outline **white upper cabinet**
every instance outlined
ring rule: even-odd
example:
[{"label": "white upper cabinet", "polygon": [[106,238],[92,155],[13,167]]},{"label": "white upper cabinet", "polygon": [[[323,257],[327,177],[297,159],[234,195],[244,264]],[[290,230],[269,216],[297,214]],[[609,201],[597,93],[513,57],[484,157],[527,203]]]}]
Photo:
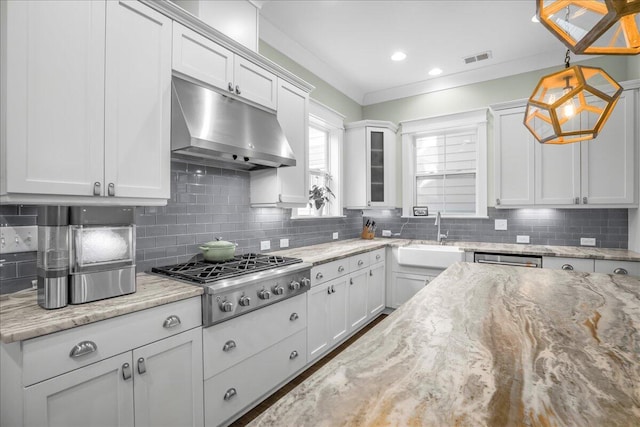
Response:
[{"label": "white upper cabinet", "polygon": [[172,66],[175,71],[187,77],[193,78],[226,92],[245,99],[265,107],[275,110],[277,105],[277,91],[278,79],[276,75],[238,55],[209,39],[174,21],[173,26],[173,55]]},{"label": "white upper cabinet", "polygon": [[5,48],[2,57],[2,106],[1,162],[2,176],[0,200],[7,203],[114,204],[165,204],[170,195],[169,179],[170,79],[171,20],[137,1],[51,2],[2,2],[2,37]]},{"label": "white upper cabinet", "polygon": [[613,207],[637,206],[635,179],[637,159],[635,140],[637,90],[627,90],[621,95],[615,108],[597,138],[584,142],[560,145],[537,143],[522,123],[525,105],[494,111],[494,156],[496,207],[514,206]]},{"label": "white upper cabinet", "polygon": [[281,79],[278,84],[278,100],[277,117],[296,159],[296,165],[292,166],[273,169],[264,169],[251,172],[250,191],[251,206],[300,207],[305,207],[308,202],[308,159],[307,152],[308,148],[309,97],[308,93]]},{"label": "white upper cabinet", "polygon": [[534,153],[535,141],[533,137],[523,124],[525,107],[518,107],[493,111],[494,121],[494,174],[496,206],[532,205],[534,201]]},{"label": "white upper cabinet", "polygon": [[346,208],[376,208],[386,207],[393,208],[396,204],[395,168],[396,148],[396,137],[397,127],[391,122],[365,120],[346,124],[346,138],[344,150],[344,160],[350,166],[345,168],[345,198],[344,202]]}]

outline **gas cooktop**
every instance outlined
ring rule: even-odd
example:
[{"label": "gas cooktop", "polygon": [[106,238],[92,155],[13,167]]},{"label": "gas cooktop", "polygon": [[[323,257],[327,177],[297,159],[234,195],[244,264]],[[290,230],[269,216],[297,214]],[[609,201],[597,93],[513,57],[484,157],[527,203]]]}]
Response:
[{"label": "gas cooktop", "polygon": [[220,262],[212,262],[198,261],[160,267],[153,267],[151,272],[185,280],[193,283],[206,284],[247,274],[262,271],[293,264],[302,263],[301,259],[270,255],[249,253],[248,254],[238,255],[231,260]]}]

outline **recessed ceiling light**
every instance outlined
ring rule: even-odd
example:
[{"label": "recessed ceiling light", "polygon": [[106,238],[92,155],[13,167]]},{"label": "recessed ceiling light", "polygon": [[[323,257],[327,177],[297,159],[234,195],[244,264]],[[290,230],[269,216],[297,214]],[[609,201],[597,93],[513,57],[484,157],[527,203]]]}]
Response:
[{"label": "recessed ceiling light", "polygon": [[398,51],[399,52],[395,52],[391,57],[392,60],[395,61],[400,61],[405,60],[407,55],[405,53]]},{"label": "recessed ceiling light", "polygon": [[539,23],[539,21],[537,17],[537,15],[533,15],[531,19],[531,22],[535,23]]},{"label": "recessed ceiling light", "polygon": [[442,73],[444,71],[441,69],[436,67],[432,69],[427,73],[432,76],[436,76]]}]

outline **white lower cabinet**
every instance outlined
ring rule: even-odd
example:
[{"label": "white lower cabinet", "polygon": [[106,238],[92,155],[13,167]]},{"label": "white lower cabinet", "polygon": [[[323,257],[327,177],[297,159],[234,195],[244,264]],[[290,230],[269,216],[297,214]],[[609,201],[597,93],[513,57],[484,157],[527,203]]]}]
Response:
[{"label": "white lower cabinet", "polygon": [[592,272],[608,274],[614,274],[634,276],[636,277],[640,276],[640,262],[628,261],[609,260],[574,258],[558,257],[543,257],[542,268],[559,269],[568,271],[587,272]]},{"label": "white lower cabinet", "polygon": [[543,257],[542,262],[542,267],[549,269],[559,269],[567,271],[588,272],[594,272],[594,260],[592,259],[569,258],[563,257]]},{"label": "white lower cabinet", "polygon": [[196,427],[204,424],[201,310],[200,297],[195,297],[20,342],[2,345],[2,391],[0,395],[2,411],[0,424],[32,427],[49,426],[183,426]]},{"label": "white lower cabinet", "polygon": [[370,270],[366,269],[353,273],[349,276],[348,299],[349,303],[348,308],[348,317],[349,331],[355,331],[365,324],[368,318],[368,314],[367,299],[368,301],[367,276]]},{"label": "white lower cabinet", "polygon": [[376,264],[371,265],[369,271],[367,291],[368,290],[367,306],[369,313],[369,317],[372,318],[384,310],[386,305],[385,298],[385,263],[383,257],[383,261]]},{"label": "white lower cabinet", "polygon": [[348,329],[348,281],[346,276],[330,281],[324,284],[313,287],[308,292],[308,347],[308,360],[311,361],[317,358],[346,337]]},{"label": "white lower cabinet", "polygon": [[616,274],[627,275],[636,277],[640,277],[640,262],[628,261],[604,260],[595,260],[595,273]]},{"label": "white lower cabinet", "polygon": [[393,275],[394,279],[394,287],[392,307],[396,308],[403,304],[411,298],[431,281],[436,277],[434,276],[404,273],[396,273]]}]

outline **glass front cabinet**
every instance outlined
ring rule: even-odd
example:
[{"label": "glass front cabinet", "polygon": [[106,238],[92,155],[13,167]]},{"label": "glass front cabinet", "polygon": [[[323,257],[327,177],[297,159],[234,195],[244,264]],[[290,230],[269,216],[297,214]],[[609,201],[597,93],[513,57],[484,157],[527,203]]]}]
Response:
[{"label": "glass front cabinet", "polygon": [[392,208],[396,206],[396,185],[395,174],[396,152],[397,147],[396,140],[397,126],[391,122],[383,121],[366,120],[345,124],[346,134],[344,149],[345,208]]}]

